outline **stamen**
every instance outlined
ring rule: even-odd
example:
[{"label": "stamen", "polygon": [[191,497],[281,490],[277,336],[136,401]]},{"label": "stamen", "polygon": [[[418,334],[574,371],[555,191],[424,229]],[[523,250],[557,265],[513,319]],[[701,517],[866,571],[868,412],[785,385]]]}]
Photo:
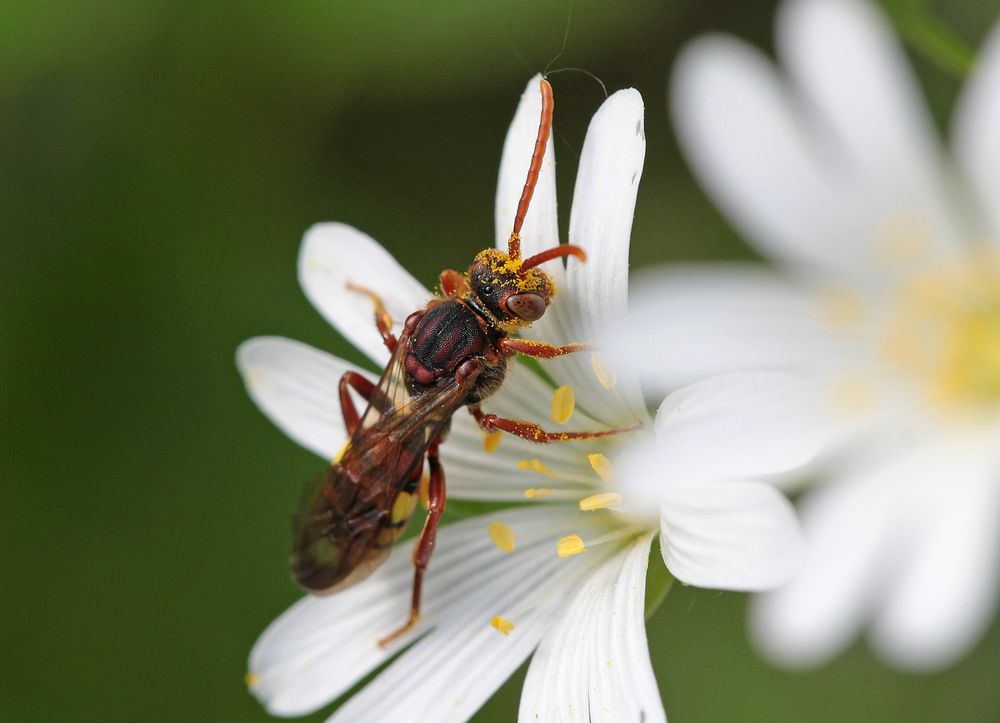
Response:
[{"label": "stamen", "polygon": [[586,548],[582,539],[578,534],[572,534],[567,536],[560,538],[557,544],[557,553],[559,557],[566,557],[582,553],[584,552]]},{"label": "stamen", "polygon": [[502,438],[502,432],[498,431],[493,432],[484,432],[483,448],[485,452],[490,453],[494,452],[498,447]]},{"label": "stamen", "polygon": [[620,506],[622,502],[622,498],[620,494],[610,492],[593,495],[583,499],[579,503],[580,510],[585,511],[592,511]]},{"label": "stamen", "polygon": [[529,460],[520,460],[516,465],[517,469],[529,471],[533,472],[554,478],[558,478],[557,474],[537,458]]},{"label": "stamen", "polygon": [[524,491],[524,496],[529,499],[535,499],[549,496],[552,492],[552,489],[548,488],[529,488]]},{"label": "stamen", "polygon": [[260,681],[260,675],[254,672],[249,672],[245,675],[244,680],[245,684],[249,687],[253,687],[257,685]]},{"label": "stamen", "polygon": [[571,385],[563,385],[556,389],[553,394],[551,406],[551,418],[553,422],[561,425],[566,423],[571,417],[575,408],[575,396]]},{"label": "stamen", "polygon": [[512,529],[507,525],[500,521],[493,521],[488,526],[487,531],[492,541],[497,548],[506,553],[513,553],[516,546],[516,536]]},{"label": "stamen", "polygon": [[615,372],[607,366],[601,354],[595,352],[591,356],[591,363],[592,369],[599,382],[605,389],[610,390],[616,385],[617,378]]},{"label": "stamen", "polygon": [[599,476],[602,481],[609,483],[614,480],[614,470],[609,460],[605,455],[598,453],[587,454],[588,460],[596,474]]},{"label": "stamen", "polygon": [[491,620],[491,626],[505,636],[509,635],[514,629],[514,624],[510,621],[500,616],[494,616]]}]

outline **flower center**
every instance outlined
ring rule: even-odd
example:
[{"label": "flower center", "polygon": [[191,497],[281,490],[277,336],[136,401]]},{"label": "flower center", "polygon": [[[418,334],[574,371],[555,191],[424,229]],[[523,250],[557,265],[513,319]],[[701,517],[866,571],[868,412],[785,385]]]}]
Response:
[{"label": "flower center", "polygon": [[932,270],[912,278],[897,291],[881,342],[880,355],[896,371],[913,378],[933,407],[947,411],[980,411],[993,409],[1000,401],[1000,263],[996,257]]}]

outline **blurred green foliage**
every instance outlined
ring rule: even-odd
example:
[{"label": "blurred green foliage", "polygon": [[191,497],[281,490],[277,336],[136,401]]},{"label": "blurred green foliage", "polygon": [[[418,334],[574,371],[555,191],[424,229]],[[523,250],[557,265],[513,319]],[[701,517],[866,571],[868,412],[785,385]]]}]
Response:
[{"label": "blurred green foliage", "polygon": [[[437,3],[258,2],[161,0],[61,2],[6,0],[0,6],[0,383],[2,547],[0,718],[5,721],[265,720],[243,685],[246,654],[262,627],[299,595],[286,574],[287,515],[300,486],[318,463],[275,430],[247,399],[232,362],[235,345],[253,334],[280,333],[359,360],[307,305],[295,283],[295,259],[302,230],[317,220],[343,219],[374,235],[428,285],[441,267],[461,266],[492,237],[492,205],[500,144],[525,80],[560,50],[568,4],[514,0]],[[1000,631],[996,628],[967,661],[942,675],[907,676],[884,669],[861,647],[817,672],[793,675],[771,669],[744,642],[742,597],[676,587],[648,624],[653,658],[672,721],[996,720],[1000,715]],[[610,3],[576,0],[563,64],[587,67],[613,88],[636,86],[646,99],[648,152],[633,238],[634,263],[751,255],[694,185],[674,146],[666,114],[666,83],[672,59],[683,42],[708,29],[732,32],[767,46],[774,3],[728,0]],[[569,73],[556,76],[560,201],[569,208],[576,155],[601,92],[590,79]],[[988,0],[949,5],[944,19],[961,35],[977,41],[995,11]],[[918,66],[940,120],[957,87],[954,79],[921,60]],[[480,720],[511,720],[520,678],[511,681],[481,713]]]}]

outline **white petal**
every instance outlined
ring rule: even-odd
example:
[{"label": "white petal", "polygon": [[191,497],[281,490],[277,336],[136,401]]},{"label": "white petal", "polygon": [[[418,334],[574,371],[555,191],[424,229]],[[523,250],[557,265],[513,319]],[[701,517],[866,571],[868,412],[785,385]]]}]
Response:
[{"label": "white petal", "polygon": [[951,235],[949,214],[944,207],[945,192],[940,175],[939,144],[908,63],[889,22],[870,3],[859,0],[796,0],[786,3],[779,14],[777,41],[778,51],[809,106],[818,113],[817,131],[829,131],[833,142],[827,150],[845,172],[846,187],[858,189],[871,206],[875,224],[893,214],[921,214],[934,228],[936,237]]},{"label": "white petal", "polygon": [[873,627],[873,644],[891,663],[902,668],[922,670],[939,669],[955,662],[980,639],[996,613],[1000,588],[1000,489],[996,461],[972,453],[955,455],[937,469],[937,494],[925,494],[923,517],[913,528],[905,530],[912,549],[881,609]]},{"label": "white petal", "polygon": [[[512,230],[515,215],[533,153],[541,113],[540,76],[536,75],[528,82],[505,140],[499,174],[495,209],[496,247],[506,252],[508,238]],[[554,143],[550,136],[532,200],[522,228],[522,257],[527,257],[559,244],[557,212]],[[558,271],[554,263],[547,271]]]},{"label": "white petal", "polygon": [[521,721],[589,720],[600,721],[666,721],[665,715],[647,649],[644,619],[645,579],[650,540],[648,536],[636,542],[625,554],[615,556],[592,574],[551,632],[547,635],[532,661],[522,694],[519,715]]},{"label": "white petal", "polygon": [[[645,153],[642,98],[636,90],[629,89],[617,92],[604,102],[591,121],[581,155],[574,197],[569,236],[571,242],[583,248],[589,256],[584,264],[571,259],[566,270],[566,283],[559,291],[545,317],[532,328],[530,335],[558,344],[593,341],[598,329],[608,322],[620,319],[627,309],[628,287],[628,255],[636,195]],[[604,389],[594,372],[589,354],[581,353],[545,362],[545,369],[559,384],[572,384],[579,406],[609,426],[625,426],[648,418],[637,381],[622,374],[613,390]]]},{"label": "white petal", "polygon": [[721,373],[750,369],[812,370],[835,366],[841,359],[840,347],[824,331],[817,313],[819,306],[818,300],[763,267],[743,264],[711,266],[683,265],[646,272],[634,283],[629,314],[607,327],[598,340],[617,369],[641,375],[643,382],[664,393],[680,385]]},{"label": "white petal", "polygon": [[834,482],[807,495],[799,507],[805,539],[806,553],[800,572],[788,585],[758,597],[751,611],[752,632],[758,647],[773,661],[792,667],[815,665],[840,651],[859,631],[870,608],[883,589],[880,578],[884,571],[880,554],[890,537],[895,496],[880,484],[861,478]]},{"label": "white petal", "polygon": [[958,101],[953,121],[953,142],[958,160],[968,178],[993,231],[992,241],[1000,243],[1000,238],[996,235],[1000,229],[1000,135],[996,132],[1000,124],[1000,25],[991,33],[980,49],[975,65]]},{"label": "white petal", "polygon": [[[251,689],[273,715],[301,715],[320,708],[352,687],[356,682],[412,641],[412,637],[384,650],[375,641],[404,622],[413,572],[409,554],[398,550],[382,567],[360,585],[328,597],[305,597],[268,627],[250,653]],[[488,517],[471,518],[442,528],[425,582],[421,631],[438,627],[409,650],[407,656],[420,649],[437,648],[452,639],[460,644],[468,638],[470,621],[461,618],[463,609],[481,613],[477,606],[490,595],[498,601],[517,578],[529,579],[542,564],[555,559],[554,541],[568,525],[567,513],[550,507],[498,512]],[[517,534],[518,550],[513,554],[503,553],[492,544],[485,529],[492,519],[504,520]],[[490,616],[477,621],[499,639],[503,636],[489,628]],[[497,607],[495,615],[505,612]]]},{"label": "white petal", "polygon": [[295,442],[330,461],[343,445],[346,434],[339,402],[338,382],[347,370],[371,375],[336,357],[299,342],[279,337],[259,337],[244,342],[237,351],[237,365],[250,395],[259,408]]},{"label": "white petal", "polygon": [[[561,522],[548,526],[549,535],[533,540],[518,534],[518,551],[504,557],[470,582],[449,583],[466,587],[462,593],[452,595],[452,603],[440,611],[438,627],[402,655],[335,714],[330,720],[382,720],[459,721],[468,719],[530,654],[575,586],[574,581],[595,562],[584,555],[562,560],[554,554],[554,542],[568,519],[563,517]],[[490,619],[499,614],[514,623],[514,630],[506,637],[490,626]]]},{"label": "white petal", "polygon": [[783,584],[797,571],[801,558],[801,534],[793,508],[786,498],[773,487],[762,483],[733,482],[706,484],[674,488],[664,495],[661,507],[661,549],[666,565],[673,575],[685,583],[702,587],[736,590],[764,590]]},{"label": "white petal", "polygon": [[298,266],[300,282],[306,295],[321,314],[355,346],[382,367],[388,361],[389,355],[376,328],[372,301],[365,295],[348,289],[347,284],[352,283],[366,288],[380,295],[394,320],[394,329],[398,332],[407,316],[425,305],[431,297],[430,293],[395,261],[391,255],[367,235],[347,225],[339,223],[321,223],[313,226],[305,234],[300,252]]},{"label": "white petal", "polygon": [[762,250],[798,264],[826,269],[853,270],[863,265],[857,248],[838,242],[840,236],[848,236],[843,205],[807,130],[803,126],[786,91],[779,82],[773,65],[759,52],[741,42],[722,37],[710,37],[693,42],[679,57],[673,73],[671,106],[676,129],[687,158],[703,186],[738,227]]},{"label": "white petal", "polygon": [[716,376],[687,386],[669,395],[659,407],[656,423],[656,451],[658,476],[648,476],[645,483],[663,486],[706,480],[731,480],[788,472],[811,462],[833,439],[836,429],[826,407],[827,392],[824,385],[801,377],[775,372],[739,372]]}]

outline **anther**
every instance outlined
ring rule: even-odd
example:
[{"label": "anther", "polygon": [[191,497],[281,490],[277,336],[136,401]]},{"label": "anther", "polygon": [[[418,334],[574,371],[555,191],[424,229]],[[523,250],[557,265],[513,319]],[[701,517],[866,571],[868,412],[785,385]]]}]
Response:
[{"label": "anther", "polygon": [[579,510],[586,511],[592,511],[616,507],[622,503],[622,498],[620,494],[609,492],[592,495],[579,501]]},{"label": "anther", "polygon": [[502,438],[502,432],[497,431],[495,432],[484,432],[483,447],[485,452],[490,453],[494,452],[498,447]]},{"label": "anther", "polygon": [[551,418],[553,422],[561,425],[566,423],[571,417],[575,408],[575,396],[571,385],[563,385],[556,389],[553,394],[551,406]]},{"label": "anther", "polygon": [[595,473],[599,476],[602,481],[608,483],[614,480],[614,470],[608,458],[604,455],[599,453],[593,453],[587,455],[589,461]]},{"label": "anther", "polygon": [[245,684],[249,687],[253,687],[257,685],[260,681],[260,675],[254,672],[248,672],[244,678]]},{"label": "anther", "polygon": [[554,478],[558,478],[558,475],[546,465],[538,459],[535,459],[518,461],[516,465],[517,469],[533,472]]},{"label": "anther", "polygon": [[557,544],[557,553],[559,557],[566,557],[582,553],[586,549],[582,538],[576,534],[573,534],[560,538]]},{"label": "anther", "polygon": [[608,367],[600,354],[595,352],[591,356],[591,367],[601,386],[608,390],[612,389],[615,385],[617,380],[615,372]]},{"label": "anther", "polygon": [[513,553],[516,546],[516,536],[512,529],[507,525],[500,521],[493,521],[488,526],[487,531],[492,541],[497,548],[506,553]]},{"label": "anther", "polygon": [[494,616],[491,620],[491,626],[505,636],[509,635],[514,629],[514,624],[510,621],[500,616]]},{"label": "anther", "polygon": [[549,488],[529,488],[524,491],[524,497],[531,499],[543,498],[549,496],[553,491]]}]

